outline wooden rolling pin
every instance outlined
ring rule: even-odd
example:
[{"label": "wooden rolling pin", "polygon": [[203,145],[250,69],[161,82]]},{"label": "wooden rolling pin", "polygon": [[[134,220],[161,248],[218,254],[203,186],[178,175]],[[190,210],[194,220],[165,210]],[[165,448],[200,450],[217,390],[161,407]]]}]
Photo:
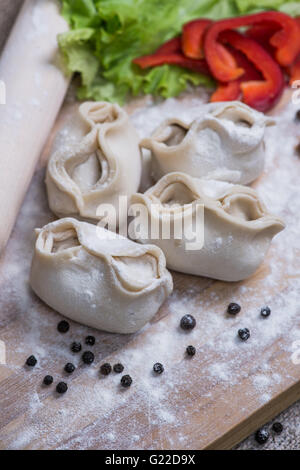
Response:
[{"label": "wooden rolling pin", "polygon": [[57,0],[26,0],[20,12],[0,59],[0,79],[6,86],[6,104],[0,104],[0,253],[2,252],[9,237],[42,149],[53,125],[67,90],[69,82],[58,62],[59,58],[57,47],[57,34],[66,31],[68,26],[60,14]]}]

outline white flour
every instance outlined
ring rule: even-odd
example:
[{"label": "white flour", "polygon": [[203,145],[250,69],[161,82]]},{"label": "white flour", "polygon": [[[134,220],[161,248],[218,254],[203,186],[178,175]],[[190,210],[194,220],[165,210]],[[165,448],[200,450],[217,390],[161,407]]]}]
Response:
[{"label": "white flour", "polygon": [[[259,359],[262,351],[271,358],[274,340],[288,354],[293,354],[292,342],[300,338],[299,309],[300,276],[298,243],[300,230],[299,158],[292,152],[297,140],[295,135],[300,134],[300,124],[293,121],[295,109],[291,103],[282,114],[276,127],[267,130],[265,172],[254,185],[270,210],[285,219],[287,228],[274,239],[269,255],[262,269],[259,281],[248,280],[242,283],[226,284],[193,277],[174,275],[175,291],[158,317],[139,334],[123,336],[97,332],[71,322],[71,331],[63,336],[56,331],[56,326],[61,317],[39,301],[30,290],[28,282],[30,264],[34,240],[33,229],[54,219],[47,207],[42,170],[36,173],[18,219],[16,227],[0,265],[0,339],[5,341],[7,349],[7,365],[0,367],[7,378],[0,383],[0,409],[5,411],[0,418],[0,440],[6,448],[14,449],[31,448],[98,448],[100,439],[102,448],[118,449],[161,448],[167,445],[189,449],[190,437],[186,431],[192,416],[204,400],[214,400],[214,387],[219,386],[224,390],[239,386],[242,378],[249,378],[249,387],[245,394],[245,400],[255,401],[257,407],[268,401],[277,393],[283,380],[288,378],[284,370],[278,370],[273,362],[262,364]],[[170,99],[153,107],[148,99],[148,106],[135,112],[131,118],[141,136],[148,135],[163,119],[175,115],[187,120],[197,116],[207,95],[199,90],[193,99],[186,97],[181,101]],[[130,390],[119,390],[119,381],[122,374],[112,374],[104,379],[99,376],[99,365],[107,360],[112,363],[122,362],[134,381]],[[83,350],[92,349],[96,357],[95,363],[89,367],[80,365],[80,355],[71,354],[69,347],[74,339],[82,342]],[[40,386],[44,374],[54,374],[55,384],[62,379],[70,383],[67,395],[57,398],[54,393],[54,385],[46,389]],[[178,327],[180,319],[186,313],[192,313],[197,319],[197,327],[187,334]],[[228,318],[224,311],[231,300],[241,304],[242,312],[234,318]],[[31,371],[24,370],[23,364],[30,354],[36,355],[39,364]],[[62,371],[64,364],[70,361],[79,366],[70,380]],[[245,344],[237,338],[237,330],[243,327],[250,328],[251,337]],[[162,362],[166,371],[160,376],[153,376],[152,367],[155,362]],[[269,304],[272,310],[271,317],[262,320],[259,313],[261,307]],[[185,349],[190,343],[197,348],[197,355],[189,360],[185,356]],[[84,345],[84,337],[88,334],[96,335],[96,345],[92,348]],[[68,145],[74,138],[65,128],[58,139]],[[210,419],[210,407],[219,405],[213,402],[203,411],[204,421]],[[195,430],[196,436],[206,433],[205,421],[202,428]],[[15,386],[18,392],[19,401],[11,400]],[[189,280],[188,287],[180,288],[184,278]],[[243,366],[252,363],[251,372]],[[15,420],[13,426],[8,425],[12,416]],[[217,238],[216,244],[221,244],[223,239]]]}]

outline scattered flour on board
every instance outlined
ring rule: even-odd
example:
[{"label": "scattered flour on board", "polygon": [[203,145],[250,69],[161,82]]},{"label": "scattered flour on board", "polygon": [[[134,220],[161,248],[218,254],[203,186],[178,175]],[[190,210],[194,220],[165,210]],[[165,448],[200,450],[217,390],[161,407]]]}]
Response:
[{"label": "scattered flour on board", "polygon": [[[270,210],[285,220],[287,228],[274,239],[259,285],[250,280],[234,284],[214,283],[209,280],[190,277],[190,285],[184,292],[180,289],[181,277],[174,274],[175,289],[167,304],[169,313],[134,335],[112,335],[95,331],[72,322],[68,335],[58,335],[56,325],[61,317],[37,299],[31,291],[28,282],[34,239],[33,228],[44,225],[55,218],[48,210],[44,185],[44,170],[36,173],[18,219],[16,227],[0,265],[0,337],[7,345],[7,369],[10,373],[0,396],[9,415],[20,416],[26,411],[23,421],[12,430],[4,426],[0,432],[0,439],[10,449],[35,448],[55,446],[62,449],[75,448],[96,448],[101,437],[102,448],[129,449],[151,446],[158,448],[174,444],[174,433],[169,436],[166,430],[175,429],[178,442],[187,449],[189,444],[184,430],[189,424],[196,402],[199,408],[204,400],[213,400],[213,386],[221,387],[224,391],[238,385],[247,374],[248,388],[244,399],[256,402],[257,407],[267,402],[277,393],[283,380],[288,378],[283,370],[278,370],[272,361],[261,364],[258,357],[262,350],[271,358],[273,353],[272,346],[276,339],[283,350],[291,355],[293,341],[300,339],[299,312],[300,273],[297,258],[297,246],[300,232],[299,160],[293,152],[297,124],[292,120],[296,109],[290,104],[278,120],[277,126],[267,130],[266,145],[266,164],[264,173],[254,185]],[[199,96],[153,103],[149,99],[147,106],[134,112],[131,119],[141,136],[149,135],[162,120],[175,115],[187,121],[198,116],[206,97],[204,92],[199,91]],[[69,379],[62,372],[64,364],[70,361],[77,365],[67,396],[57,398],[52,389],[45,389],[40,385],[44,375],[51,373],[56,381]],[[90,367],[82,366],[80,356],[70,353],[70,342],[80,340],[84,345],[84,337],[92,332],[96,337],[95,364]],[[134,381],[131,389],[124,391],[119,388],[120,375],[114,374],[104,378],[99,377],[99,365],[107,359],[112,363],[122,362]],[[188,334],[178,328],[180,317],[188,312],[197,318],[197,327]],[[57,141],[67,146],[79,138],[67,126],[59,134]],[[227,304],[234,299],[242,305],[241,314],[234,318],[228,318],[225,313]],[[10,387],[14,387],[15,376],[23,382],[21,402],[11,401]],[[22,365],[29,354],[38,356],[38,366],[30,373]],[[248,326],[252,336],[246,344],[237,339],[237,329]],[[259,313],[260,307],[271,302],[272,313],[269,319],[262,319]],[[184,350],[190,343],[197,347],[197,355],[190,360],[185,357]],[[156,377],[151,369],[155,362],[163,362],[165,373]],[[245,362],[253,364],[251,373],[242,369]],[[202,416],[209,418],[209,406]],[[90,301],[90,292],[85,291],[86,299]],[[215,242],[219,246],[223,241],[218,237]],[[287,285],[282,288],[283,276]],[[150,444],[146,436],[152,436]]]}]

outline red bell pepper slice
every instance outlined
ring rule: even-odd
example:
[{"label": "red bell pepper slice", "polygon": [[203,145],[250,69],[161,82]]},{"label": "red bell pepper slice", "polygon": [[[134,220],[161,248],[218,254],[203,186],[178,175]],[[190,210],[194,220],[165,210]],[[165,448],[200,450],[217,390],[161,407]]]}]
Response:
[{"label": "red bell pepper slice", "polygon": [[241,78],[225,83],[219,82],[216,91],[212,95],[210,99],[211,102],[224,101],[229,101],[238,100],[241,96],[241,86],[242,81],[255,80],[262,80],[262,75],[253,65],[247,58],[244,54],[230,46],[228,46],[230,53],[235,59],[238,65],[244,69],[244,74]]},{"label": "red bell pepper slice", "polygon": [[287,72],[290,78],[289,80],[289,84],[292,85],[294,81],[299,80],[300,80],[300,55],[299,55],[295,62],[287,69]]},{"label": "red bell pepper slice", "polygon": [[181,67],[189,69],[196,72],[201,73],[208,75],[210,74],[209,69],[205,60],[204,59],[198,60],[186,58],[182,53],[176,53],[164,54],[155,54],[144,56],[135,59],[132,61],[143,69],[150,67],[154,67],[166,64],[172,65],[176,65]]},{"label": "red bell pepper slice", "polygon": [[245,35],[250,38],[255,40],[265,47],[272,47],[269,42],[271,38],[280,28],[278,24],[270,22],[263,22],[252,25],[245,33]]},{"label": "red bell pepper slice", "polygon": [[239,78],[238,80],[234,80],[230,82],[225,83],[219,82],[216,91],[212,94],[210,98],[210,102],[234,101],[239,99],[241,94],[240,82]]},{"label": "red bell pepper slice", "polygon": [[250,106],[260,111],[265,111],[269,109],[273,106],[282,93],[284,86],[284,78],[283,73],[279,66],[269,54],[255,41],[242,35],[242,34],[235,31],[224,31],[220,37],[222,41],[228,43],[233,47],[244,53],[248,60],[252,62],[261,73],[264,80],[252,80],[242,81],[240,86],[243,94],[243,101]]},{"label": "red bell pepper slice", "polygon": [[181,37],[179,36],[168,41],[158,48],[155,53],[137,58],[132,61],[143,69],[150,67],[160,66],[164,64],[175,65],[189,69],[199,73],[210,74],[209,69],[205,60],[196,60],[188,58],[183,55],[181,51]]},{"label": "red bell pepper slice", "polygon": [[212,22],[211,20],[207,19],[197,19],[187,23],[183,26],[182,35],[182,50],[185,56],[189,58],[196,59],[200,59],[204,58],[203,42],[205,32],[207,28]]},{"label": "red bell pepper slice", "polygon": [[156,50],[155,54],[167,54],[175,52],[180,52],[181,50],[181,36],[177,36],[169,40],[163,44]]},{"label": "red bell pepper slice", "polygon": [[276,49],[275,56],[279,64],[283,66],[288,66],[294,61],[300,51],[300,39],[299,28],[296,21],[292,18],[284,13],[272,11],[260,13],[228,19],[218,21],[209,26],[205,34],[204,45],[205,56],[213,76],[219,80],[225,82],[239,78],[243,73],[243,69],[237,66],[237,64],[233,67],[229,66],[228,63],[223,61],[218,48],[218,37],[222,32],[236,28],[253,25],[260,23],[275,23],[280,29],[273,34],[269,40],[270,44]]},{"label": "red bell pepper slice", "polygon": [[[300,80],[300,54],[299,54],[295,61],[291,66],[286,69],[286,71],[290,78],[289,83],[291,86],[295,80]],[[296,17],[295,19],[300,29],[300,17]]]}]

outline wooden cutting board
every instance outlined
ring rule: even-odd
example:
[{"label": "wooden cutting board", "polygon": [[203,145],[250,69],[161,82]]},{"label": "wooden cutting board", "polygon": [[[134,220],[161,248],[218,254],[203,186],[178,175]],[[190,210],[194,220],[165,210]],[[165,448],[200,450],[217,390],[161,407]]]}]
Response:
[{"label": "wooden cutting board", "polygon": [[[30,290],[28,279],[34,240],[33,229],[55,219],[48,209],[44,185],[44,168],[53,136],[73,106],[67,103],[62,111],[35,175],[0,266],[0,352],[5,343],[6,363],[0,366],[0,449],[229,449],[288,406],[300,398],[300,366],[296,350],[300,350],[299,263],[299,159],[294,150],[300,126],[294,119],[295,108],[290,101],[290,93],[286,94],[273,113],[281,118],[280,124],[267,142],[267,162],[265,172],[254,186],[266,196],[268,207],[286,220],[288,226],[274,241],[265,261],[253,277],[241,283],[227,283],[174,273],[174,292],[148,326],[135,335],[115,335],[92,330],[70,321],[70,331],[64,335],[57,333],[56,326],[61,317],[41,302]],[[132,388],[122,391],[119,385],[120,376],[114,373],[104,378],[99,375],[99,366],[104,362],[122,362],[133,380]],[[79,356],[70,352],[70,345],[73,340],[82,341],[83,350],[91,349],[96,355],[93,366],[83,366]],[[180,319],[185,313],[192,313],[197,318],[197,328],[186,334],[178,327]],[[242,305],[241,313],[235,319],[226,316],[226,307],[233,300]],[[248,327],[252,333],[249,341],[243,344],[236,335],[239,327]],[[64,396],[56,396],[55,385],[60,380],[66,381],[70,389]],[[32,371],[24,367],[25,360],[32,353],[38,358],[38,364]],[[163,362],[165,373],[157,377],[151,373],[154,362]],[[266,303],[272,308],[272,315],[263,320],[258,313]],[[54,385],[48,388],[40,385],[46,373],[54,376]],[[188,359],[184,350],[190,343],[198,349],[195,357]],[[68,361],[79,367],[67,378],[63,368]],[[94,347],[84,346],[84,338],[89,334],[95,335],[96,343]],[[128,108],[131,113],[143,106],[145,102],[136,102]]]}]

